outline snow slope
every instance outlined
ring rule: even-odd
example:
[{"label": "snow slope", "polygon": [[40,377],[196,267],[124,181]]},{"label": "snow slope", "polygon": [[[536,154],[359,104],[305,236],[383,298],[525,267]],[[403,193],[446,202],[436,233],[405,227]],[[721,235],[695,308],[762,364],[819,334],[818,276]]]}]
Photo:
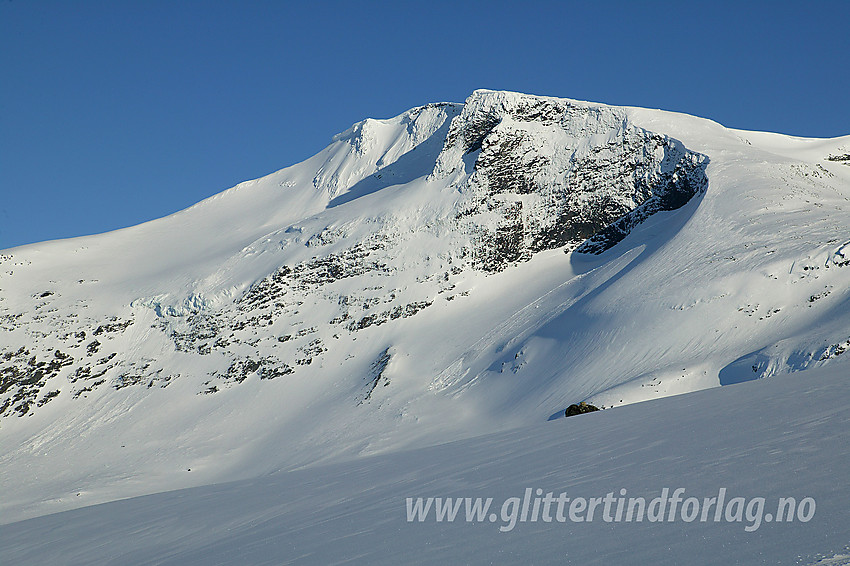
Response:
[{"label": "snow slope", "polygon": [[117,232],[4,250],[0,262],[0,524],[140,494],[228,481],[434,444],[540,423],[582,399],[607,407],[832,365],[850,345],[850,321],[847,317],[850,252],[850,167],[839,157],[850,152],[850,136],[818,141],[730,130],[708,120],[673,113],[491,91],[475,91],[464,104],[433,104],[385,120],[366,120],[335,137],[329,147],[305,162],[228,190],[175,215]]},{"label": "snow slope", "polygon": [[[850,418],[850,382],[846,364],[662,399],[568,419],[561,418],[467,440],[232,482],[128,499],[0,526],[0,541],[5,563],[22,565],[177,564],[181,565],[250,564],[511,564],[768,564],[827,565],[850,564],[847,473],[850,462],[846,439]],[[726,487],[727,500],[765,498],[762,512],[715,522],[713,509],[706,520],[664,522],[604,522],[602,510],[589,522],[559,522],[553,505],[548,522],[529,513],[525,522],[496,520],[466,522],[463,509],[453,522],[437,521],[433,509],[424,521],[407,522],[407,497],[492,497],[495,513],[509,497],[523,497],[527,488],[575,497],[601,497],[610,492],[651,500],[667,489],[685,488],[684,497],[715,497]],[[780,497],[813,498],[816,505],[808,521],[767,522]]]}]

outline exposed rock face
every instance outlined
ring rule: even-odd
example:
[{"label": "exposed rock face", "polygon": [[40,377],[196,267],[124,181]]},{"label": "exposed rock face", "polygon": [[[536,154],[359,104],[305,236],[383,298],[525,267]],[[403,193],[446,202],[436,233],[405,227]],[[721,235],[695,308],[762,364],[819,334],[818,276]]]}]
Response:
[{"label": "exposed rock face", "polygon": [[467,102],[461,115],[454,119],[434,175],[450,176],[474,156],[474,170],[462,190],[470,198],[458,215],[462,225],[475,234],[478,243],[473,250],[475,267],[489,271],[498,270],[511,262],[527,259],[535,252],[564,246],[585,253],[600,253],[620,241],[638,224],[657,211],[677,209],[707,188],[706,157],[690,151],[674,139],[631,125],[623,110],[569,101],[499,92],[477,91]]},{"label": "exposed rock face", "polygon": [[[265,381],[319,370],[329,351],[382,325],[399,324],[434,304],[438,298],[453,299],[455,283],[468,270],[495,272],[549,248],[598,254],[619,242],[638,224],[657,211],[677,209],[707,188],[706,157],[686,149],[678,140],[631,125],[625,110],[587,103],[501,92],[477,91],[463,105],[435,104],[412,110],[390,120],[365,120],[334,138],[334,143],[300,173],[302,181],[280,181],[281,186],[306,189],[329,199],[326,212],[293,225],[276,226],[219,270],[223,274],[263,254],[277,258],[245,291],[231,296],[228,289],[212,289],[223,300],[208,301],[202,292],[168,305],[162,300],[168,293],[140,299],[108,318],[81,317],[53,306],[57,296],[41,289],[32,298],[32,312],[1,312],[0,326],[30,331],[26,349],[19,343],[0,348],[0,414],[26,414],[54,398],[58,387],[77,399],[101,386],[119,389],[131,386],[165,387],[181,376],[160,352],[136,359],[127,346],[128,332],[143,335],[137,309],[148,309],[156,315],[151,337],[200,368],[199,393],[214,393],[254,376]],[[439,201],[429,208],[403,201],[399,209],[391,207],[372,216],[353,215],[343,205],[368,195],[407,184],[435,188]],[[386,347],[375,345],[377,360],[368,371],[369,392],[360,402],[371,399],[378,383],[388,384]],[[52,331],[58,348],[38,343]],[[55,324],[46,326],[40,310],[52,313]],[[416,238],[429,235],[427,250]]]}]

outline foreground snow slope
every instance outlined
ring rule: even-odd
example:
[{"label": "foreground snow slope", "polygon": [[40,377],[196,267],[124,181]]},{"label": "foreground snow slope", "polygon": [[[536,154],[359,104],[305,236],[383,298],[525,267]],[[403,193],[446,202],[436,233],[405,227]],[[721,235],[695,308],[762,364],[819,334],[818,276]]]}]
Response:
[{"label": "foreground snow slope", "polygon": [[[846,474],[850,461],[847,437],[850,426],[850,366],[846,364],[677,396],[567,419],[561,419],[447,444],[269,475],[250,480],[156,494],[46,516],[0,527],[0,542],[4,563],[21,565],[172,564],[176,565],[251,564],[552,564],[850,564],[850,520]],[[814,498],[816,505],[807,522],[713,521],[713,509],[707,522],[604,522],[601,507],[591,523],[558,522],[553,505],[550,522],[516,522],[510,531],[503,520],[466,523],[463,510],[454,522],[436,522],[433,509],[425,522],[407,522],[406,497],[493,497],[496,514],[507,498],[524,496],[526,488],[590,499],[626,489],[628,497],[656,498],[666,489],[686,488],[681,499],[715,497],[725,487],[728,499],[765,497],[764,516],[774,514],[779,497]]]},{"label": "foreground snow slope", "polygon": [[108,234],[20,247],[0,253],[0,493],[0,524],[118,498],[251,477],[275,471],[444,442],[543,421],[581,399],[608,407],[832,364],[850,345],[850,214],[850,137],[821,141],[730,130],[708,120],[673,113],[491,91],[475,91],[464,104],[433,104],[385,120],[365,120],[335,137],[327,149],[302,163],[236,187],[169,217]]}]

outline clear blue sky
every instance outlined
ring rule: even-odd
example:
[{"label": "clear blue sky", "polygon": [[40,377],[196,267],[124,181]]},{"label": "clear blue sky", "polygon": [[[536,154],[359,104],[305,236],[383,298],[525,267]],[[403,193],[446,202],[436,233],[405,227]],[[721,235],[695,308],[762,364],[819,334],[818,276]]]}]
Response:
[{"label": "clear blue sky", "polygon": [[385,118],[426,102],[461,101],[475,88],[501,89],[679,111],[711,118],[727,126],[817,137],[850,135],[850,1],[689,2],[615,1],[551,2],[426,2],[144,1],[0,0],[0,248],[115,229],[170,214],[231,186],[303,160],[326,146],[333,134],[366,117]]}]

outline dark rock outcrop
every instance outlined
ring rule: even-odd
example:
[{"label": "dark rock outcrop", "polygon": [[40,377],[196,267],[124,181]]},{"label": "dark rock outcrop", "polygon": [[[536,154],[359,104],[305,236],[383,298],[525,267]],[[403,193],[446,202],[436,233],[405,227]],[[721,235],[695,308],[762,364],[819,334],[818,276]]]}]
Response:
[{"label": "dark rock outcrop", "polygon": [[591,412],[599,411],[600,409],[593,405],[583,402],[579,403],[570,405],[565,411],[565,416],[568,417]]}]

